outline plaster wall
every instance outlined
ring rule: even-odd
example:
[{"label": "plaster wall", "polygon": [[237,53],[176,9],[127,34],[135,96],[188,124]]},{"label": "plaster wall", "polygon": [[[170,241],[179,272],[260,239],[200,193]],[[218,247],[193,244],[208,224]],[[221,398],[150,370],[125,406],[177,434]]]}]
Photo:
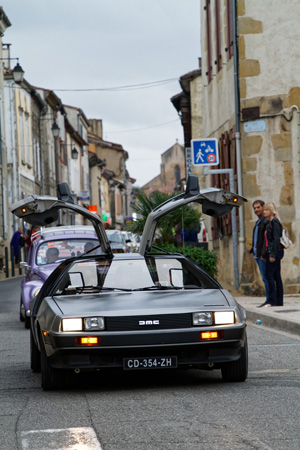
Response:
[{"label": "plaster wall", "polygon": [[[255,0],[246,0],[244,3],[244,16],[239,18],[239,23],[238,28],[239,34],[244,36],[245,42],[245,52],[247,60],[255,60],[259,61],[259,67],[260,71],[259,75],[252,77],[247,77],[246,82],[246,90],[248,98],[260,96],[278,95],[278,93],[286,93],[289,87],[298,86],[299,82],[300,61],[299,56],[299,49],[300,29],[299,25],[300,9],[300,2],[297,0],[268,0],[259,1]],[[262,22],[262,33],[247,32],[246,22],[249,19]]]},{"label": "plaster wall", "polygon": [[201,43],[202,65],[203,113],[203,137],[218,137],[217,134],[220,125],[224,124],[230,120],[234,114],[234,89],[233,66],[233,57],[227,62],[227,52],[225,51],[226,45],[225,39],[226,33],[226,2],[220,2],[220,26],[221,30],[220,37],[220,46],[222,58],[222,69],[218,72],[215,62],[217,59],[215,42],[213,38],[216,32],[216,22],[213,8],[211,8],[211,26],[212,46],[211,44],[213,75],[212,79],[209,83],[207,73],[207,44],[205,36],[206,34],[206,14],[204,9],[205,1],[201,0],[201,24],[202,36]]}]

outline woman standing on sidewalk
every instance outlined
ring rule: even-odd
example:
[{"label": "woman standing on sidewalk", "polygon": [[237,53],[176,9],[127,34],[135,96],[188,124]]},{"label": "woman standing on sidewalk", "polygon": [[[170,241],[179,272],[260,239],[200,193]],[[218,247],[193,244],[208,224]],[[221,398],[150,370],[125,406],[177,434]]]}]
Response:
[{"label": "woman standing on sidewalk", "polygon": [[266,276],[269,286],[269,301],[261,306],[283,306],[283,286],[281,276],[281,260],[285,254],[282,246],[280,243],[280,238],[282,235],[282,230],[283,228],[279,219],[276,207],[273,203],[266,203],[263,212],[264,217],[268,218],[269,222],[266,228],[265,237],[265,249],[262,254],[262,258],[266,261]]}]

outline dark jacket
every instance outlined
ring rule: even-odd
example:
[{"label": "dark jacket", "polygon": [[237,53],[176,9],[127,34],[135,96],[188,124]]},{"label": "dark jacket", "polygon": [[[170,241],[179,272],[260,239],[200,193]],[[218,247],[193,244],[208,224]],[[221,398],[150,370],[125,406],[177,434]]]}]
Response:
[{"label": "dark jacket", "polygon": [[283,228],[280,222],[277,218],[273,218],[267,225],[266,229],[267,245],[266,247],[266,244],[263,250],[263,257],[266,258],[267,256],[271,257],[276,258],[277,253],[279,248],[282,247],[280,243],[280,238],[282,235],[282,230]]},{"label": "dark jacket", "polygon": [[[262,255],[262,252],[264,245],[265,240],[264,233],[269,222],[268,218],[263,217],[258,226],[257,242],[256,249],[256,255],[259,259]],[[254,226],[253,233],[252,242],[252,246],[250,252],[251,253],[253,253],[254,241],[254,232],[255,228]]]}]

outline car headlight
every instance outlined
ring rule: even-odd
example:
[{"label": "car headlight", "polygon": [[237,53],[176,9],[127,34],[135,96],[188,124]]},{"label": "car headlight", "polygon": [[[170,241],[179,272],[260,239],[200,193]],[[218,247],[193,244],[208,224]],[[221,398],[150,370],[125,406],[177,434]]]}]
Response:
[{"label": "car headlight", "polygon": [[235,319],[234,312],[232,311],[217,311],[219,312],[214,312],[214,322],[216,325],[223,324],[233,324],[235,323]]},{"label": "car headlight", "polygon": [[202,326],[219,325],[234,324],[235,322],[235,316],[234,311],[218,311],[216,312],[199,312],[193,313],[193,325],[196,326]]},{"label": "car headlight", "polygon": [[82,318],[70,318],[66,319],[62,319],[62,331],[82,331],[83,329]]},{"label": "car headlight", "polygon": [[213,321],[212,313],[210,312],[196,312],[198,313],[193,313],[193,325],[199,326],[200,325],[212,325]]},{"label": "car headlight", "polygon": [[84,329],[87,331],[99,330],[103,330],[104,328],[104,318],[102,317],[92,317],[88,318],[85,318],[84,321]]}]

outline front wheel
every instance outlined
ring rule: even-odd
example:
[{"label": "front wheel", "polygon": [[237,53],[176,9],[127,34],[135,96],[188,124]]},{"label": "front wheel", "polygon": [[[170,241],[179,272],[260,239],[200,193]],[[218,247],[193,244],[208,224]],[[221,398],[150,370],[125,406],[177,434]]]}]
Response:
[{"label": "front wheel", "polygon": [[46,352],[42,338],[40,343],[41,351],[41,385],[44,390],[53,390],[58,388],[62,386],[63,382],[64,371],[52,367],[46,354]]},{"label": "front wheel", "polygon": [[40,372],[41,370],[41,354],[35,342],[32,331],[30,328],[30,352],[31,364],[31,368],[33,372]]},{"label": "front wheel", "polygon": [[22,301],[22,297],[21,295],[20,302],[20,313],[19,311],[20,316],[18,317],[20,317],[20,321],[23,322],[25,321],[25,309]]},{"label": "front wheel", "polygon": [[244,347],[242,347],[242,353],[240,358],[236,361],[223,364],[221,368],[222,377],[223,381],[232,382],[242,382],[246,380],[248,373],[248,353],[247,336],[245,336],[244,343]]}]

